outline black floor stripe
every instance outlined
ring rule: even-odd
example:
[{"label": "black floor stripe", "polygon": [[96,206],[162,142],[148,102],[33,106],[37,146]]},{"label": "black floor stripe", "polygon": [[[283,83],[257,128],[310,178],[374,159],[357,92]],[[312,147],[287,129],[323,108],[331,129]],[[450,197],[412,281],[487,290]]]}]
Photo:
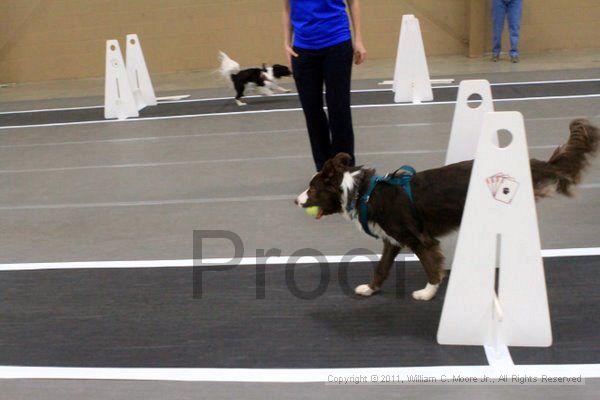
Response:
[{"label": "black floor stripe", "polygon": [[[310,301],[294,296],[286,283],[286,269],[282,266],[266,266],[264,299],[256,299],[257,276],[255,267],[245,266],[230,270],[204,273],[202,298],[192,299],[193,275],[190,268],[26,271],[0,273],[0,365],[101,367],[328,368],[458,365],[487,365],[482,346],[439,346],[435,339],[446,285],[431,302],[416,302],[409,297],[411,292],[422,287],[425,281],[421,268],[414,264],[398,265],[380,295],[364,299],[345,294],[340,283],[340,268],[348,273],[349,287],[367,281],[371,273],[370,265],[356,263],[345,269],[333,264],[324,269],[314,265],[298,265],[295,269],[295,283],[301,291],[310,291],[317,287],[320,280],[329,276],[327,290]],[[546,271],[553,324],[554,344],[550,349],[510,348],[515,363],[533,364],[598,363],[600,359],[600,321],[597,317],[600,296],[598,292],[600,257],[580,257],[569,259],[545,259]]]},{"label": "black floor stripe", "polygon": [[[160,117],[202,114],[216,114],[232,112],[244,112],[262,110],[272,110],[294,108],[300,107],[297,96],[281,96],[277,97],[263,97],[246,99],[248,106],[238,107],[232,99],[195,102],[175,103],[160,104],[155,107],[148,107],[140,112],[140,117]],[[600,94],[600,81],[584,81],[582,82],[572,82],[537,84],[517,84],[493,86],[492,91],[494,99],[516,99],[530,97],[564,96]],[[0,114],[0,126],[14,126],[93,121],[104,120],[102,107],[91,109],[35,112],[25,113]],[[389,90],[379,92],[361,92],[352,94],[352,105],[393,104],[393,93]],[[434,88],[434,102],[444,102],[456,100],[457,88]]]},{"label": "black floor stripe", "polygon": [[[256,267],[246,266],[232,270],[207,273],[203,280],[204,293],[201,299],[192,299],[192,269],[91,270],[20,272],[0,273],[0,365],[107,367],[319,368],[328,367],[373,367],[447,365],[486,365],[486,360],[482,347],[441,347],[434,342],[442,303],[441,297],[429,303],[418,303],[410,298],[410,291],[423,287],[425,280],[420,268],[406,267],[407,296],[397,299],[393,275],[382,294],[367,300],[345,295],[338,282],[338,265],[329,268],[331,278],[326,292],[312,301],[295,297],[286,286],[283,266],[267,266],[265,273],[265,299],[256,299]],[[295,270],[295,281],[301,290],[308,291],[316,288],[325,271],[314,265],[298,265]],[[351,286],[365,282],[372,272],[368,265],[353,264],[348,270]]]},{"label": "black floor stripe", "polygon": [[550,348],[525,348],[511,347],[510,352],[515,364],[577,364],[600,363],[600,318],[598,314],[600,307],[600,293],[598,289],[600,268],[600,257],[575,257],[567,258],[544,259],[554,342]]}]

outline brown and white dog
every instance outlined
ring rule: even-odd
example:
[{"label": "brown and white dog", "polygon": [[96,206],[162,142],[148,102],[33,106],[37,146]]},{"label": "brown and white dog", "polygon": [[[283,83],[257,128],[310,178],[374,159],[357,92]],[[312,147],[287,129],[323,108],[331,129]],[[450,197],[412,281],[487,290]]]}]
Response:
[{"label": "brown and white dog", "polygon": [[[419,300],[429,300],[434,297],[444,276],[444,257],[440,248],[439,238],[459,228],[466,199],[473,161],[471,160],[423,171],[416,174],[410,183],[413,197],[413,205],[403,189],[399,186],[384,184],[377,185],[370,196],[367,212],[369,229],[383,240],[383,251],[371,282],[356,287],[355,292],[363,296],[369,296],[379,290],[401,248],[406,246],[417,255],[427,275],[428,282],[425,288],[412,293],[413,298]],[[312,178],[308,189],[297,197],[295,203],[303,208],[316,206],[320,208],[317,219],[325,215],[340,213],[349,220],[356,220],[359,230],[363,230],[358,220],[358,210],[353,205],[367,189],[375,170],[363,167],[350,167],[351,156],[340,153],[325,163],[323,169]],[[582,118],[570,123],[570,136],[568,142],[555,150],[547,162],[531,159],[530,163],[536,200],[556,193],[571,196],[571,187],[579,183],[583,172],[597,151],[599,138],[598,129]]]}]

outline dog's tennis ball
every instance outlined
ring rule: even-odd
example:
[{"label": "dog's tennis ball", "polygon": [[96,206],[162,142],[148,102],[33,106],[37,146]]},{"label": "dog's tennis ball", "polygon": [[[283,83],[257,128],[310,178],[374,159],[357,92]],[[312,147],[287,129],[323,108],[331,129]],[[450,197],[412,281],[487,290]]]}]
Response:
[{"label": "dog's tennis ball", "polygon": [[315,217],[317,216],[320,210],[321,209],[317,206],[313,206],[305,208],[305,212],[310,216]]}]

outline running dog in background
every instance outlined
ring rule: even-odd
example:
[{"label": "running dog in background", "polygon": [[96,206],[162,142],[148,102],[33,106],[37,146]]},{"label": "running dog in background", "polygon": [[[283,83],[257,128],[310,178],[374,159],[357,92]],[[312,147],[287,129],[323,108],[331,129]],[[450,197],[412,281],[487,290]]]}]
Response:
[{"label": "running dog in background", "polygon": [[220,67],[219,72],[224,78],[231,81],[236,92],[235,102],[240,106],[247,105],[241,99],[244,95],[246,89],[253,89],[266,96],[271,96],[275,92],[288,93],[288,90],[279,86],[278,83],[280,78],[293,75],[287,66],[275,64],[267,68],[265,63],[261,68],[250,68],[241,70],[239,63],[231,59],[228,55],[221,51],[219,54]]},{"label": "running dog in background", "polygon": [[[412,293],[413,298],[419,300],[429,300],[434,297],[444,276],[444,257],[440,248],[439,238],[459,228],[467,195],[473,160],[461,162],[416,173],[409,182],[410,191],[400,186],[389,184],[380,184],[375,186],[366,205],[366,215],[359,205],[359,199],[369,188],[371,179],[375,174],[375,170],[362,166],[350,167],[351,155],[340,153],[325,163],[323,169],[312,178],[308,189],[297,197],[296,204],[303,208],[319,206],[318,219],[325,215],[340,213],[349,220],[356,220],[360,231],[364,225],[383,240],[383,253],[370,283],[358,286],[355,290],[358,295],[369,296],[379,290],[402,247],[407,246],[417,255],[427,275],[428,282],[425,288]],[[571,188],[581,181],[583,172],[597,152],[599,137],[598,129],[584,119],[571,121],[569,138],[566,144],[558,147],[547,161],[530,160],[534,193],[536,200],[557,194],[572,196]],[[404,174],[396,174],[400,179]],[[363,223],[358,222],[362,215]],[[406,169],[404,173],[412,173]],[[412,191],[412,199],[408,196]]]}]

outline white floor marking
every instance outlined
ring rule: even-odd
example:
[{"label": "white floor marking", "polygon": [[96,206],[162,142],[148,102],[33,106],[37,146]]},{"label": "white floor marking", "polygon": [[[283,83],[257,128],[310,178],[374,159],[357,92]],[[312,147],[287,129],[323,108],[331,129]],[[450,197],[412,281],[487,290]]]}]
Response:
[{"label": "white floor marking", "polygon": [[[0,148],[42,147],[49,146],[77,145],[86,144],[121,143],[128,143],[148,141],[162,141],[176,139],[201,138],[239,136],[261,134],[279,134],[295,132],[306,132],[306,129],[296,128],[298,129],[264,130],[244,131],[222,132],[211,132],[195,134],[191,134],[156,136],[143,136],[108,139],[86,140],[78,140],[59,142],[31,143],[23,144],[18,144],[0,145]],[[1,134],[7,135],[10,132],[2,132]]]},{"label": "white floor marking", "polygon": [[496,349],[492,346],[483,346],[486,356],[489,365],[494,368],[500,368],[504,369],[509,368],[514,366],[514,363],[510,354],[508,347],[503,345]]},{"label": "white floor marking", "polygon": [[591,248],[580,248],[558,249],[550,249],[542,250],[542,256],[546,258],[561,257],[567,257],[590,256],[595,256],[600,255],[600,247],[593,247]]},{"label": "white floor marking", "polygon": [[84,106],[68,107],[56,108],[36,109],[24,110],[4,111],[0,111],[0,115],[16,114],[33,113],[47,112],[68,111],[80,110],[93,109],[97,109],[105,107],[103,106],[94,105],[92,106]]},{"label": "white floor marking", "polygon": [[157,97],[156,99],[158,103],[170,101],[180,101],[184,99],[187,99],[192,96],[189,94],[186,94],[182,95],[173,95],[169,96]]},{"label": "white floor marking", "polygon": [[[99,261],[32,263],[16,263],[0,264],[0,272],[5,271],[56,270],[89,269],[114,269],[177,268],[194,266],[194,259],[177,259],[175,260],[141,260],[119,261]],[[381,257],[378,253],[369,255],[358,255],[351,257],[340,255],[325,255],[317,259],[312,257],[306,257],[296,261],[303,264],[334,263],[346,262],[350,263],[367,262],[375,262]],[[546,258],[567,257],[596,256],[600,255],[600,247],[580,248],[548,249],[542,250],[542,256]],[[243,257],[235,260],[239,266],[254,266],[258,264],[275,265],[284,265],[291,261],[291,256],[281,256],[264,258],[250,257]],[[232,258],[205,258],[201,263],[206,266],[217,266],[232,262]],[[410,262],[419,260],[414,254],[401,254],[396,257],[396,261],[405,261]]]},{"label": "white floor marking", "polygon": [[[491,86],[505,86],[512,85],[517,86],[526,85],[549,84],[574,83],[581,82],[595,82],[600,81],[600,78],[591,78],[587,79],[550,80],[542,81],[527,81],[491,83]],[[96,105],[92,106],[86,106],[40,109],[5,111],[1,111],[0,115],[7,114],[32,113],[43,112],[66,111],[103,108],[103,105]],[[160,104],[186,103],[229,100],[233,100],[232,96],[226,97],[204,98],[195,99],[167,100],[172,97],[181,97],[179,96],[169,96],[162,98],[158,98]],[[351,93],[382,92],[390,92],[391,88],[383,89],[361,89],[351,90]],[[275,94],[268,97],[282,97],[297,96],[297,93],[287,93]],[[439,86],[434,86],[434,89],[458,88],[458,85],[441,85]],[[260,98],[265,96],[257,95],[249,95],[244,98]]]},{"label": "white floor marking", "polygon": [[[223,137],[262,134],[276,134],[297,132],[305,134],[307,128],[297,128],[295,129],[265,130],[237,131],[229,132],[212,132],[184,135],[146,136],[106,139],[54,142],[0,145],[0,148],[23,148],[71,145],[113,143],[132,143],[140,141],[162,141],[176,139]],[[450,122],[424,122],[422,123],[407,123],[385,124],[363,125],[354,125],[355,130],[362,130],[382,128],[403,127],[424,127],[441,125],[450,126]],[[565,120],[570,120],[581,117],[581,114],[576,116],[550,117],[528,118],[525,122],[540,121]],[[7,135],[12,132],[0,132],[0,135]],[[588,117],[591,119],[600,117],[600,115]],[[412,133],[410,132],[397,132],[400,133]]]},{"label": "white floor marking", "polygon": [[[270,113],[292,112],[301,111],[301,108],[289,108],[285,109],[279,109],[257,110],[215,113],[192,114],[136,118],[121,120],[98,120],[40,124],[24,125],[0,126],[0,130],[60,126],[81,125],[111,123],[129,123],[160,120],[164,120],[188,118],[215,117],[241,115],[248,115]],[[412,107],[442,105],[451,105],[456,103],[456,101],[438,101],[440,102],[412,103],[394,103],[378,104],[352,105],[351,108],[356,109],[391,107]],[[551,96],[499,99],[495,99],[494,102],[529,101],[556,100],[590,98],[599,98],[600,94],[583,95]]]},{"label": "white floor marking", "polygon": [[505,82],[491,83],[491,86],[495,86],[518,85],[535,85],[542,84],[565,83],[589,82],[595,82],[600,81],[600,78],[592,78],[588,79],[578,79],[556,80],[544,80],[532,81],[510,82]]},{"label": "white floor marking", "polygon": [[115,119],[105,120],[100,120],[82,121],[58,123],[24,125],[4,126],[0,126],[0,130],[11,129],[60,126],[83,125],[113,123],[127,123],[148,121],[177,119],[188,118],[195,118],[215,116],[227,116],[248,114],[249,115],[276,112],[287,112],[300,111],[302,108],[291,108],[287,109],[258,110],[248,111],[244,111],[221,113],[213,113],[197,114],[181,115],[157,117],[146,117],[131,119],[119,120]]},{"label": "white floor marking", "polygon": [[[69,209],[104,208],[115,207],[161,206],[175,205],[237,203],[276,201],[291,201],[296,198],[297,194],[290,194],[286,195],[276,195],[254,196],[205,198],[172,199],[162,200],[149,200],[109,202],[73,203],[51,204],[2,205],[0,205],[0,211],[48,210]],[[581,190],[594,190],[600,188],[600,184],[586,184],[578,186]]]},{"label": "white floor marking", "polygon": [[578,186],[579,188],[586,189],[596,189],[600,188],[600,184],[594,183],[590,184],[583,184]]},{"label": "white floor marking", "polygon": [[[442,105],[451,105],[456,103],[456,101],[442,101],[438,102],[418,103],[392,103],[378,104],[356,105],[351,106],[351,108],[361,109],[362,108],[374,108],[397,107],[404,107]],[[596,98],[600,97],[600,94],[591,94],[589,95],[579,95],[557,96],[535,97],[514,98],[500,99],[494,99],[494,103],[501,102],[526,101],[567,99],[590,98]],[[478,101],[468,101],[468,103],[475,103]]]},{"label": "white floor marking", "polygon": [[[333,377],[364,376],[394,376],[398,380],[408,382],[416,376],[434,377],[439,381],[454,375],[458,376],[497,379],[504,375],[509,376],[515,375],[541,378],[542,376],[596,378],[600,377],[600,364],[532,365],[514,365],[508,349],[503,347],[497,354],[492,347],[483,346],[490,366],[453,366],[431,367],[310,369],[178,368],[85,368],[0,366],[0,379],[74,379],[121,380],[243,382],[332,382]],[[60,269],[192,267],[194,260],[152,260],[148,261],[123,261],[89,262],[10,264],[0,264],[0,271],[14,271]],[[600,248],[576,248],[542,250],[543,257],[579,256],[584,255],[600,255]],[[273,264],[285,264],[290,257],[247,258],[238,259],[240,265]],[[321,262],[338,263],[344,260],[344,256],[324,256],[320,259],[302,258],[301,263],[316,263]],[[379,256],[368,255],[355,257],[344,261],[351,262],[375,261]],[[204,265],[219,265],[232,261],[225,258],[204,259]],[[403,254],[396,258],[416,262],[416,256]]]},{"label": "white floor marking", "polygon": [[[306,154],[302,155],[289,155],[257,157],[204,160],[195,160],[166,162],[144,163],[117,164],[97,165],[45,168],[18,169],[14,170],[0,170],[0,174],[13,174],[47,172],[59,172],[98,169],[129,168],[140,168],[206,164],[255,162],[285,160],[300,159],[310,159],[311,155]],[[445,149],[437,149],[431,150],[425,149],[421,150],[417,149],[415,150],[383,151],[375,152],[360,152],[354,153],[358,156],[404,155],[419,154],[427,154],[446,153]],[[555,149],[559,144],[555,145],[550,145],[530,146],[531,149]]]},{"label": "white floor marking", "polygon": [[542,378],[543,374],[548,377],[570,377],[595,378],[600,377],[600,364],[567,364],[563,365],[520,365],[504,368],[489,366],[452,366],[430,367],[368,368],[310,369],[257,369],[201,368],[88,368],[0,366],[0,379],[56,379],[117,380],[219,382],[279,382],[283,383],[320,382],[328,383],[335,377],[366,376],[368,380],[372,375],[391,376],[406,382],[419,376],[434,377],[440,382],[455,376],[497,379],[502,375],[507,375],[509,379],[512,375]]},{"label": "white floor marking", "polygon": [[181,205],[200,204],[251,202],[280,201],[290,201],[290,205],[297,194],[292,195],[279,195],[257,196],[227,197],[202,198],[177,199],[137,201],[109,202],[87,203],[74,203],[52,204],[45,205],[41,204],[36,205],[0,206],[0,211],[12,211],[56,209],[78,209],[95,208],[118,207],[147,206]]}]

